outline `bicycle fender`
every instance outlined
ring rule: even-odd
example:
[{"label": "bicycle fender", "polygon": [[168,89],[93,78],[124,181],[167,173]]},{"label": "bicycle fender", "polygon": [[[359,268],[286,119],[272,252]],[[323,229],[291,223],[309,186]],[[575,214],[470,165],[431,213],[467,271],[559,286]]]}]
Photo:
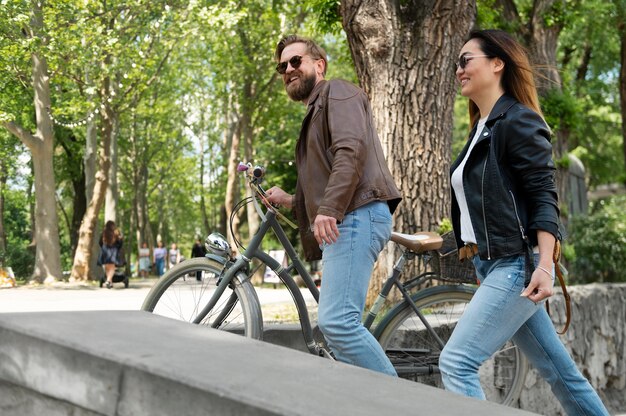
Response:
[{"label": "bicycle fender", "polygon": [[223,266],[226,265],[227,261],[228,260],[223,257],[219,256],[212,253],[208,253],[204,256],[207,258],[214,261],[219,263]]}]

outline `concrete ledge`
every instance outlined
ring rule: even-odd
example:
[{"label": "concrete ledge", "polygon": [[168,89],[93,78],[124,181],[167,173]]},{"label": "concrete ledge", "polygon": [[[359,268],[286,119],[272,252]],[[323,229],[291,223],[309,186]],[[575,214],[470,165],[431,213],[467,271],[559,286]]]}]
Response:
[{"label": "concrete ledge", "polygon": [[0,414],[5,415],[253,415],[383,415],[418,414],[499,416],[531,414],[520,410],[462,397],[437,389],[305,354],[294,350],[176,321],[139,311],[102,311],[98,312],[65,312],[0,314]]},{"label": "concrete ledge", "polygon": [[293,324],[280,324],[264,325],[263,336],[263,341],[297,350],[303,352],[308,352],[308,349],[304,340],[300,324]]}]

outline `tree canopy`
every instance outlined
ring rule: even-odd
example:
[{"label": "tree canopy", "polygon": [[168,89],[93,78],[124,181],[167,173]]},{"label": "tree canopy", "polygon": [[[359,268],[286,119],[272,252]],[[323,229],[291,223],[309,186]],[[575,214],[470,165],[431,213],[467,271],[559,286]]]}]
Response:
[{"label": "tree canopy", "polygon": [[[357,42],[349,42],[344,15],[350,2],[335,0],[283,1],[115,0],[0,1],[0,122],[4,127],[0,133],[0,215],[0,257],[26,278],[32,273],[36,246],[42,242],[34,238],[37,198],[51,200],[56,208],[61,268],[68,271],[77,260],[75,252],[87,252],[97,237],[95,224],[103,224],[107,205],[113,212],[133,256],[142,241],[153,247],[158,239],[179,244],[188,257],[195,235],[203,236],[216,229],[226,234],[230,215],[235,219],[235,231],[244,241],[254,229],[254,214],[232,209],[247,192],[234,173],[233,164],[243,160],[268,166],[268,181],[292,192],[295,186],[294,149],[305,107],[289,101],[274,70],[273,52],[277,41],[285,34],[296,33],[315,38],[326,48],[329,58],[329,78],[341,77],[357,83],[376,74],[363,69],[376,57]],[[626,181],[623,117],[624,61],[620,54],[626,47],[626,5],[623,0],[603,1],[543,1],[542,24],[547,30],[559,25],[555,63],[561,84],[558,90],[542,95],[542,107],[553,130],[567,130],[567,148],[585,163],[590,188]],[[388,26],[388,30],[404,30],[397,39],[412,39],[417,56],[414,62],[400,54],[379,65],[390,68],[422,64],[422,51],[438,56],[441,51],[456,57],[447,40],[421,31],[407,16],[428,16],[435,22],[448,18],[417,2],[388,2],[399,10],[398,27]],[[463,99],[436,112],[424,107],[413,119],[426,129],[422,116],[435,121],[455,115],[452,133],[432,130],[410,137],[416,125],[400,132],[406,148],[417,152],[426,136],[445,146],[449,159],[466,137],[469,128]],[[478,0],[475,27],[496,27],[522,34],[539,1]],[[54,192],[42,196],[35,185],[40,151],[19,138],[19,132],[44,139],[49,124],[51,173],[44,178],[54,184]],[[411,126],[410,114],[399,116],[385,100],[381,85],[396,85],[397,79],[372,82],[371,98],[379,103],[380,126],[395,119]],[[424,78],[409,80],[415,87],[415,102],[432,104],[435,97],[420,96],[420,91],[454,89],[427,84],[438,78],[424,70]],[[432,227],[446,215],[438,209],[436,219],[420,213],[419,226]],[[400,167],[403,156],[407,166],[419,165],[421,158],[406,154],[393,160]],[[83,228],[89,219],[94,225],[87,234]],[[414,191],[428,186],[423,177]],[[402,224],[410,222],[409,215],[403,214]],[[455,66],[445,57],[441,65]],[[452,82],[453,76],[448,73],[441,77]],[[447,198],[439,190],[433,198]],[[388,148],[391,153],[394,145],[390,135]],[[410,91],[393,91],[400,97]]]}]

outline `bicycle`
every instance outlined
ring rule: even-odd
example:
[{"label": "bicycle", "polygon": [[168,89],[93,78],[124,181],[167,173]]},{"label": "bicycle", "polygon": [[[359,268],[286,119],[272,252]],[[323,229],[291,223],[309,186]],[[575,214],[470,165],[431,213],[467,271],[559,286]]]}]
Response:
[{"label": "bicycle", "polygon": [[[259,229],[241,255],[232,258],[230,246],[224,237],[215,232],[206,239],[207,257],[187,260],[175,266],[159,279],[147,296],[142,306],[143,310],[218,329],[238,333],[250,338],[263,339],[263,320],[259,300],[250,279],[253,272],[250,266],[252,259],[257,259],[275,272],[291,294],[297,309],[305,342],[310,354],[333,358],[318,329],[311,324],[307,306],[292,273],[298,273],[315,300],[319,302],[319,291],[278,221],[279,217],[289,222],[277,209],[266,201],[261,182],[265,174],[265,168],[240,164],[239,170],[245,172],[255,196],[240,201],[233,213],[251,201],[262,219]],[[458,261],[454,242],[435,233],[425,232],[409,235],[394,232],[390,240],[401,246],[403,250],[370,310],[365,314],[364,323],[383,347],[400,377],[443,388],[438,367],[439,354],[476,289],[471,267]],[[480,368],[481,383],[488,400],[511,406],[519,398],[528,366],[526,359],[513,343],[509,342]],[[275,234],[291,262],[288,267],[284,267],[259,247],[270,229]],[[403,282],[399,281],[405,263],[416,258],[431,269]],[[386,312],[377,325],[373,325],[393,287],[400,291],[401,299]],[[423,288],[423,284],[432,280],[443,281],[439,285]],[[201,280],[185,278],[199,271],[203,273]],[[259,198],[266,208],[264,213]]]}]

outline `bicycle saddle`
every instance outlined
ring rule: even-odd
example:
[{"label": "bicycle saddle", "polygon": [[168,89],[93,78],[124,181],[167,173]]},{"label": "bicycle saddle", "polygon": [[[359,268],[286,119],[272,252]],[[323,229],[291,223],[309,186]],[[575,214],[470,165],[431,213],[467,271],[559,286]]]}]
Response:
[{"label": "bicycle saddle", "polygon": [[395,232],[392,232],[391,241],[401,245],[418,254],[428,251],[436,250],[442,247],[443,241],[442,237],[438,234],[434,232],[420,232],[412,235]]}]

